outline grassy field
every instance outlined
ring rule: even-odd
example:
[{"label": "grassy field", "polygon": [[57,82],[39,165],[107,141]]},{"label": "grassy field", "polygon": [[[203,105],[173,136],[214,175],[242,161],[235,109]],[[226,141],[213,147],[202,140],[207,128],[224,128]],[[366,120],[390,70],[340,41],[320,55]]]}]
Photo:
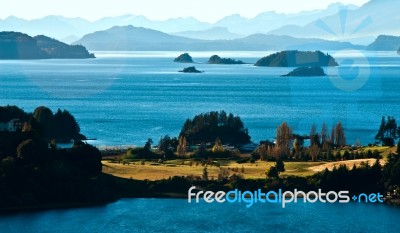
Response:
[{"label": "grassy field", "polygon": [[[114,162],[111,160],[103,160],[103,172],[112,175],[124,178],[129,178],[141,180],[147,179],[150,180],[155,180],[164,179],[175,176],[202,176],[203,172],[203,167],[200,163],[196,165],[196,161],[176,159],[178,160],[169,160],[162,163],[151,162],[147,161],[143,164],[141,160],[123,164],[123,163]],[[254,163],[247,163],[239,164],[235,161],[221,159],[216,161],[220,164],[220,167],[214,166],[207,166],[208,173],[209,178],[217,178],[220,168],[228,169],[230,175],[235,174],[240,174],[247,179],[252,179],[265,178],[265,172],[276,163],[272,162],[258,161]],[[375,159],[361,159],[355,160],[329,162],[285,162],[285,172],[280,175],[285,176],[293,175],[298,176],[308,176],[324,170],[327,168],[330,170],[343,164],[351,169],[354,165],[358,166],[362,163],[368,162],[371,166],[375,161]],[[384,159],[381,160],[381,164],[385,164],[385,159],[387,155],[396,151],[396,148],[382,147],[365,147],[357,150],[360,152],[364,152],[378,150]],[[248,155],[243,155],[243,157],[248,157]]]},{"label": "grassy field", "polygon": [[[107,161],[103,161],[103,172],[109,174],[119,177],[137,179],[142,180],[146,179],[151,180],[157,180],[177,176],[187,176],[192,175],[201,177],[203,172],[203,167],[199,164],[197,167],[194,162],[191,167],[188,161],[183,161],[183,165],[181,160],[173,160],[163,164],[147,162],[143,165],[139,162],[125,164]],[[221,163],[220,168],[215,166],[207,166],[207,170],[210,178],[217,178],[221,167],[222,168],[228,169],[231,175],[236,173],[244,176],[244,178],[249,179],[265,178],[265,171],[275,164],[274,162],[268,162],[258,161],[255,163],[238,164],[234,161],[225,161]],[[283,176],[288,175],[305,176],[311,175],[317,172],[322,171],[326,168],[331,169],[335,166],[337,167],[341,164],[344,164],[350,168],[354,165],[358,166],[363,162],[368,162],[372,165],[375,160],[373,159],[363,159],[361,160],[357,160],[333,162],[285,162],[285,167],[286,171],[282,174]]]}]

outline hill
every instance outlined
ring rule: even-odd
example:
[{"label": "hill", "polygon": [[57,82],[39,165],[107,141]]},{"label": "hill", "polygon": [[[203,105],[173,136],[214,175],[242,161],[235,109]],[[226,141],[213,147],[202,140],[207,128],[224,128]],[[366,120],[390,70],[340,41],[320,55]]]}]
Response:
[{"label": "hill", "polygon": [[317,18],[302,26],[293,24],[287,24],[277,29],[271,30],[269,34],[286,35],[295,37],[326,38],[326,39],[333,38],[349,41],[362,41],[366,44],[368,44],[378,35],[391,35],[398,34],[398,29],[395,23],[400,21],[400,14],[397,12],[400,7],[400,1],[384,0],[370,0],[359,8],[355,9],[344,7],[338,7],[339,11],[333,14]]},{"label": "hill", "polygon": [[44,36],[40,36],[32,37],[26,34],[18,32],[0,32],[0,59],[44,59],[59,58],[67,59],[90,58],[94,58],[94,55],[89,53],[86,48],[80,45],[75,45],[71,46],[48,37]]},{"label": "hill", "polygon": [[81,44],[91,50],[116,51],[208,51],[245,51],[274,50],[293,50],[297,49],[308,50],[330,50],[353,49],[364,49],[364,47],[351,44],[351,43],[331,41],[326,40],[297,38],[286,36],[281,36],[258,34],[253,35],[243,38],[232,40],[205,40],[193,39],[172,35],[151,29],[129,26],[120,27],[116,26],[104,31],[99,31],[86,35],[74,44]]},{"label": "hill", "polygon": [[50,58],[67,58],[71,59],[84,58],[94,58],[94,55],[89,53],[84,46],[80,45],[68,45],[64,43],[54,39],[48,37],[43,35],[33,37],[36,41],[37,46],[43,51],[47,53]]},{"label": "hill", "polygon": [[292,76],[297,77],[305,77],[322,76],[326,76],[326,75],[323,69],[320,67],[314,66],[316,67],[301,67],[297,68],[285,75],[282,76],[287,77]]},{"label": "hill", "polygon": [[214,55],[210,57],[208,63],[211,64],[245,64],[244,62],[240,60],[236,60],[229,58],[222,58],[217,55]]},{"label": "hill", "polygon": [[184,53],[180,55],[174,59],[174,62],[183,63],[193,63],[193,60],[191,56],[187,53]]},{"label": "hill", "polygon": [[116,26],[104,31],[99,31],[85,35],[74,44],[80,44],[84,45],[91,50],[116,51],[147,51],[152,50],[156,51],[159,50],[163,51],[168,50],[179,50],[187,48],[186,44],[198,42],[197,40],[177,36],[173,36],[159,31],[140,27],[126,26]]},{"label": "hill", "polygon": [[226,28],[222,27],[214,27],[206,30],[202,30],[194,31],[196,30],[185,31],[174,33],[172,34],[174,35],[181,36],[189,38],[207,40],[228,40],[240,38],[245,37],[231,32]]},{"label": "hill", "polygon": [[378,51],[396,51],[400,46],[400,37],[384,35],[379,35],[374,42],[367,46],[368,51],[369,50]]},{"label": "hill", "polygon": [[331,55],[325,54],[320,51],[311,52],[309,51],[298,51],[292,50],[290,51],[284,51],[272,54],[268,56],[262,58],[256,62],[255,66],[279,67],[304,67],[325,66],[339,66],[335,60]]}]

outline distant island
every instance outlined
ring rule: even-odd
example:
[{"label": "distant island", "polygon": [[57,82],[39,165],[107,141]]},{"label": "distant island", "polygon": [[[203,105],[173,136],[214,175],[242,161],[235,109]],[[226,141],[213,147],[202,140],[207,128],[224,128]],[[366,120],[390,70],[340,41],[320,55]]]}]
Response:
[{"label": "distant island", "polygon": [[377,37],[376,40],[369,45],[367,46],[367,50],[378,51],[394,51],[400,47],[400,37],[394,36],[385,35],[381,35]]},{"label": "distant island", "polygon": [[193,60],[191,56],[187,53],[184,53],[182,54],[176,58],[175,57],[174,62],[185,63],[193,63]]},{"label": "distant island", "polygon": [[316,66],[312,67],[301,67],[297,68],[285,75],[282,76],[286,77],[290,76],[301,77],[307,77],[322,76],[326,76],[325,72],[324,72],[323,68]]},{"label": "distant island", "polygon": [[214,55],[210,57],[208,63],[211,64],[245,64],[244,62],[240,60],[236,60],[229,58],[222,58],[217,55]]},{"label": "distant island", "polygon": [[400,56],[400,47],[397,51],[397,52]]},{"label": "distant island", "polygon": [[256,62],[255,66],[276,67],[308,67],[319,66],[323,67],[330,66],[338,66],[338,64],[333,57],[328,54],[325,54],[320,51],[307,51],[287,50],[289,51],[284,51],[272,54],[268,56],[262,58]]},{"label": "distant island", "polygon": [[197,70],[194,66],[190,67],[187,67],[180,71],[178,72],[187,73],[203,73],[203,71],[201,71]]},{"label": "distant island", "polygon": [[74,59],[95,58],[94,54],[89,53],[85,47],[81,45],[69,45],[48,37],[41,35],[33,37],[23,33],[17,32],[0,32],[0,59]]}]

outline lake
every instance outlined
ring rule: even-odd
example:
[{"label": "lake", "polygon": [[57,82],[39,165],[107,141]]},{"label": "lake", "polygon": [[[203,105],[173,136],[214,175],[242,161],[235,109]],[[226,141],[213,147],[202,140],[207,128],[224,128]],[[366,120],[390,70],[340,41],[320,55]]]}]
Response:
[{"label": "lake", "polygon": [[206,65],[209,55],[218,54],[223,57],[230,57],[251,63],[272,52],[206,52],[190,53],[197,63],[195,68],[206,72],[201,74],[186,74],[177,72],[190,65],[171,62],[181,52],[96,52],[98,59],[80,60],[46,60],[0,61],[0,105],[16,105],[31,113],[38,106],[46,106],[55,111],[59,108],[68,110],[75,116],[81,127],[81,132],[89,138],[97,138],[92,143],[98,146],[142,145],[151,137],[156,143],[162,135],[177,136],[185,120],[200,113],[223,110],[240,116],[248,129],[253,141],[257,143],[261,140],[274,138],[276,127],[284,121],[288,122],[296,134],[308,134],[313,123],[317,123],[319,131],[323,121],[330,127],[340,120],[345,126],[348,144],[354,144],[358,138],[363,145],[373,142],[383,116],[400,117],[400,57],[395,53],[382,52],[343,51],[330,53],[339,61],[340,67],[325,68],[328,77],[280,77],[293,69],[256,67],[252,65]]},{"label": "lake", "polygon": [[110,233],[115,232],[204,232],[312,232],[396,232],[400,227],[400,209],[383,204],[327,204],[317,203],[313,204],[307,203],[290,204],[284,209],[278,204],[256,204],[247,209],[243,204],[216,203],[208,204],[204,202],[197,204],[189,203],[184,199],[123,199],[113,203],[98,207],[55,210],[0,216],[0,232],[29,232],[33,233],[40,232],[79,232],[83,233],[102,232]]}]

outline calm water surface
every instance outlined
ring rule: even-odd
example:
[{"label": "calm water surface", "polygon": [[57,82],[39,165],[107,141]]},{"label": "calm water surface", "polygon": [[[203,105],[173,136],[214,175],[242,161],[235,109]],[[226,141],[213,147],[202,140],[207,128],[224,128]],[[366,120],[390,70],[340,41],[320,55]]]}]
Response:
[{"label": "calm water surface", "polygon": [[204,203],[196,204],[188,204],[187,200],[171,199],[124,199],[105,206],[99,207],[63,210],[55,210],[32,213],[17,214],[6,216],[0,216],[0,232],[64,232],[81,232],[85,233],[100,232],[214,232],[348,232],[356,233],[361,232],[396,232],[400,227],[400,209],[382,204],[317,204],[292,204],[283,209],[278,204],[255,204],[249,209],[240,204],[208,204]]},{"label": "calm water surface", "polygon": [[[173,57],[178,56],[181,52],[143,52],[141,53],[97,53],[98,58],[89,60],[45,60],[23,61],[0,61],[0,105],[17,105],[28,111],[33,111],[36,106],[44,105],[50,107],[54,111],[58,108],[66,109],[73,113],[80,124],[82,133],[98,140],[92,143],[99,145],[142,145],[149,137],[156,141],[162,136],[168,134],[172,136],[178,135],[181,127],[186,119],[203,112],[222,110],[241,116],[254,141],[274,138],[276,126],[286,120],[294,129],[295,133],[308,134],[313,123],[320,125],[325,121],[329,126],[340,120],[345,125],[349,145],[359,139],[363,145],[373,141],[383,115],[388,115],[400,118],[400,56],[394,53],[343,52],[333,53],[342,67],[325,69],[329,77],[297,77],[285,78],[280,76],[289,72],[291,68],[265,68],[248,65],[211,65],[205,64],[211,53],[191,53],[197,63],[193,65],[198,69],[206,72],[201,74],[185,74],[176,72],[189,65],[173,63]],[[217,54],[252,62],[270,53],[232,52]]]}]

